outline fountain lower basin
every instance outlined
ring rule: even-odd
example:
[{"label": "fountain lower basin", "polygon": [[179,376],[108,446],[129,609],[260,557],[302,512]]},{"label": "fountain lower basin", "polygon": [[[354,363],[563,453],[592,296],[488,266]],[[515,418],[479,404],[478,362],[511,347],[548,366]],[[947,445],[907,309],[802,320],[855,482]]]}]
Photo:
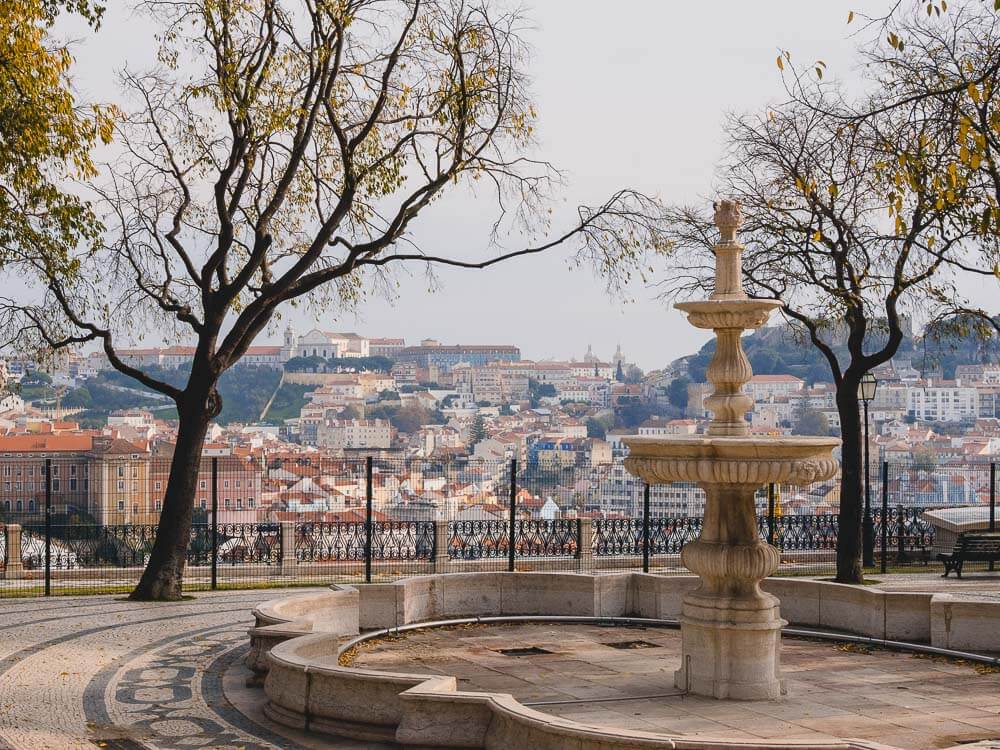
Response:
[{"label": "fountain lower basin", "polygon": [[804,485],[831,478],[837,473],[838,464],[831,453],[840,443],[840,439],[827,437],[742,437],[668,436],[664,437],[632,437],[623,439],[631,451],[624,464],[628,470],[651,484],[683,481],[699,483],[752,484],[757,487],[772,483]]}]

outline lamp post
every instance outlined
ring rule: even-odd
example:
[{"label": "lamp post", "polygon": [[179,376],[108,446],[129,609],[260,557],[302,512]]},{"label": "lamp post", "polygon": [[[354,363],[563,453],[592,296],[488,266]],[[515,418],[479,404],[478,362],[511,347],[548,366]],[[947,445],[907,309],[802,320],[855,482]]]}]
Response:
[{"label": "lamp post", "polygon": [[[863,527],[863,565],[867,567],[874,565],[874,525],[871,512],[870,487],[870,471],[869,416],[869,402],[875,398],[878,382],[872,373],[866,372],[860,382],[860,396],[864,406],[864,466],[865,478],[864,487],[865,497]],[[882,520],[883,524],[887,522],[886,518]]]}]

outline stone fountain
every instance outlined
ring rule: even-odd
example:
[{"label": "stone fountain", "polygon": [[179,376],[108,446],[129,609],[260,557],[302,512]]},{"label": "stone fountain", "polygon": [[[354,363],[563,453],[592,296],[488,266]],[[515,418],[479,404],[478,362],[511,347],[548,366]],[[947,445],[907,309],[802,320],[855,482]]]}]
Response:
[{"label": "stone fountain", "polygon": [[681,562],[700,577],[700,586],[684,597],[681,621],[683,662],[675,674],[675,685],[697,695],[746,700],[777,699],[785,692],[780,670],[780,630],[786,622],[780,618],[778,598],[760,590],[759,581],[778,570],[780,551],[759,538],[754,497],[758,489],[770,483],[805,485],[833,477],[838,467],[831,453],[840,440],[826,437],[751,437],[745,416],[754,403],[741,389],[753,374],[741,342],[742,331],[761,328],[780,301],[749,298],[742,290],[742,247],[735,239],[742,218],[737,201],[716,203],[715,220],[721,239],[714,249],[716,262],[714,292],[708,300],[676,304],[695,327],[714,330],[718,342],[706,374],[715,391],[704,402],[714,416],[704,436],[635,437],[624,439],[630,449],[625,468],[649,483],[694,482],[705,490],[706,499],[702,531],[698,539],[682,547]]}]

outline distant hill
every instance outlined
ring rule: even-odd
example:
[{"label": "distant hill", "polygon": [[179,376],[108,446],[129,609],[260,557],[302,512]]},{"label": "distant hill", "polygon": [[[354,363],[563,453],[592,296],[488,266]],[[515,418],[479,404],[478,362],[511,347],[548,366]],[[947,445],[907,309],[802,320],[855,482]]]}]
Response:
[{"label": "distant hill", "polygon": [[[980,364],[1000,361],[1000,338],[986,326],[974,326],[971,319],[957,316],[928,326],[921,337],[905,336],[896,356],[896,360],[908,360],[915,369],[924,373],[938,372],[946,378],[953,379],[956,366],[960,364]],[[743,337],[743,345],[755,374],[791,374],[810,383],[832,381],[829,365],[822,353],[806,338],[799,335],[787,325],[763,328]],[[688,360],[689,377],[696,382],[705,382],[705,372],[715,350],[715,339],[706,344]],[[833,347],[841,361],[846,361],[846,345],[840,344]],[[879,345],[876,337],[872,346]]]}]

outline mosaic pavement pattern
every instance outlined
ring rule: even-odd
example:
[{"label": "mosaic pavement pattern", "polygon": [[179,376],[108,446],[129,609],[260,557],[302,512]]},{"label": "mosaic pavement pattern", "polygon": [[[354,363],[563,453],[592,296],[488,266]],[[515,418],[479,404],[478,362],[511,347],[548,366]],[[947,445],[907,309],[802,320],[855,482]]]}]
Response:
[{"label": "mosaic pavement pattern", "polygon": [[197,599],[173,604],[133,603],[110,597],[62,598],[0,602],[0,750],[141,750],[298,750],[307,746],[290,741],[247,719],[231,705],[222,690],[226,670],[238,666],[247,649],[246,630],[252,623],[250,609],[262,600],[280,595],[280,591],[240,591],[198,595]]}]

